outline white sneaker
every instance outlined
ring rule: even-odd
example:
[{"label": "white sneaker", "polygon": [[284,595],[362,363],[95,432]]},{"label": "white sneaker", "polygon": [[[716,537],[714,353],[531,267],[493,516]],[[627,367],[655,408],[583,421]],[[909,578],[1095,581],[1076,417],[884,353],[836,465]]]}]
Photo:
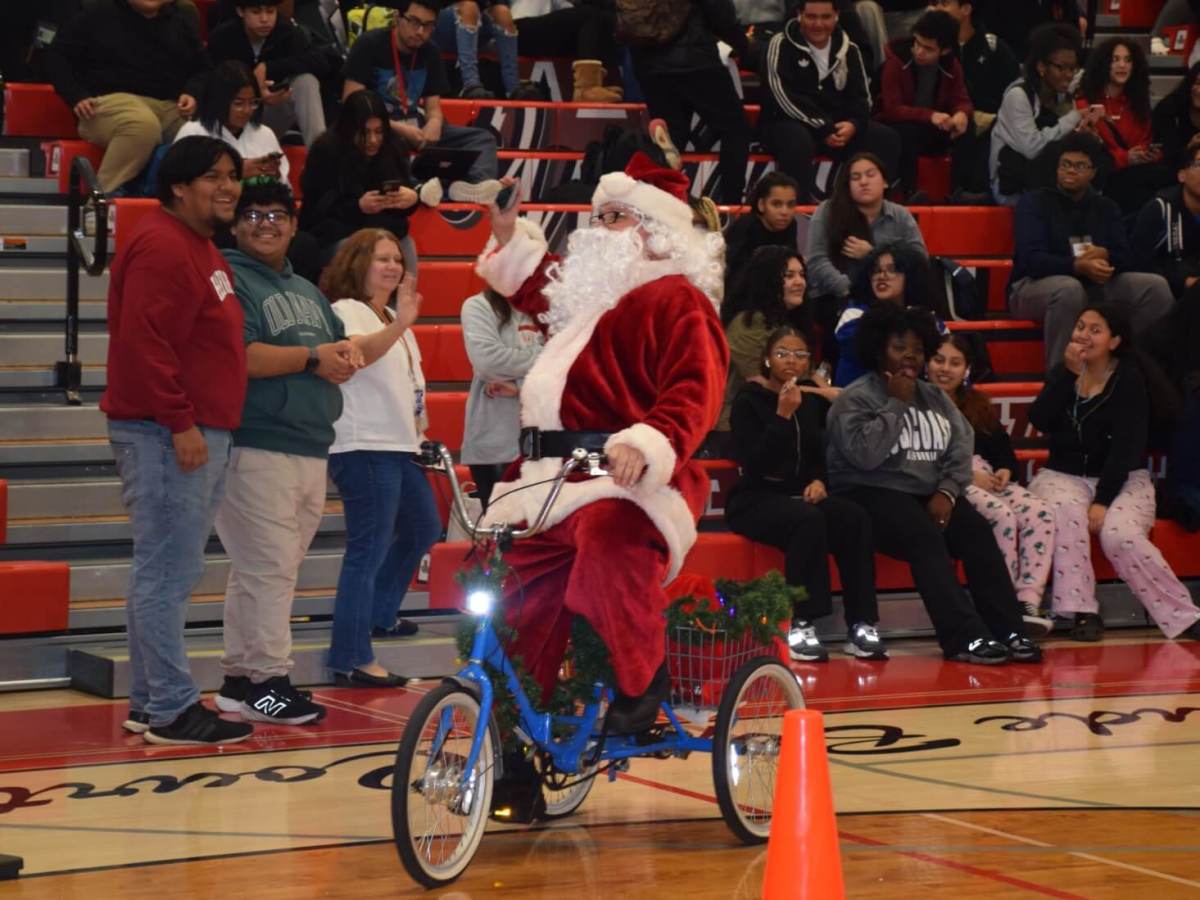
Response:
[{"label": "white sneaker", "polygon": [[863,623],[857,623],[848,633],[846,642],[843,647],[843,653],[860,659],[877,660],[886,660],[888,656],[887,650],[874,625]]},{"label": "white sneaker", "polygon": [[439,179],[435,178],[431,178],[421,185],[417,192],[419,201],[426,206],[431,207],[435,207],[440,204],[444,196],[444,191]]},{"label": "white sneaker", "polygon": [[1039,609],[1039,605],[1034,602],[1023,602],[1022,606],[1025,637],[1042,637],[1050,633],[1053,628],[1053,618],[1042,613]]},{"label": "white sneaker", "polygon": [[815,628],[811,623],[801,620],[793,620],[787,639],[791,660],[801,662],[827,662],[829,653],[816,636]]},{"label": "white sneaker", "polygon": [[449,186],[448,195],[451,201],[466,203],[471,203],[483,206],[490,205],[505,187],[499,180],[490,179],[476,183],[472,183],[464,181],[454,181]]}]

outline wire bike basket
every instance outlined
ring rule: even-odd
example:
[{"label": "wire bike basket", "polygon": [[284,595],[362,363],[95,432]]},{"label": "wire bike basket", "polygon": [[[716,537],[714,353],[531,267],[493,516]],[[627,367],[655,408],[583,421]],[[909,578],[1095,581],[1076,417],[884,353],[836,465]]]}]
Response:
[{"label": "wire bike basket", "polygon": [[747,662],[770,652],[752,633],[735,636],[724,628],[709,629],[697,626],[677,625],[667,630],[667,661],[671,687],[671,706],[698,709],[714,709],[719,706],[725,689],[735,672]]}]

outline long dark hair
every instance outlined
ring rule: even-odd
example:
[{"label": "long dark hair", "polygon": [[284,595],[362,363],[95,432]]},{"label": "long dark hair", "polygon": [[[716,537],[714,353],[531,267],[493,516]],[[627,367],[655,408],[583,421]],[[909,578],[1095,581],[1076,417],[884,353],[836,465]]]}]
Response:
[{"label": "long dark hair", "polygon": [[359,142],[363,137],[368,120],[378,118],[384,126],[383,151],[389,148],[398,153],[403,151],[389,124],[390,118],[384,100],[376,93],[366,89],[361,89],[350,94],[346,97],[331,130],[337,137],[345,149],[350,148],[358,149]]},{"label": "long dark hair", "polygon": [[260,123],[262,118],[261,93],[257,79],[245,64],[236,60],[227,60],[214,68],[207,77],[197,105],[197,121],[211,134],[218,135],[222,127],[227,125],[231,105],[236,96],[243,88],[250,87],[260,104],[249,121],[255,124]]},{"label": "long dark hair", "polygon": [[1178,388],[1173,384],[1157,361],[1142,351],[1135,343],[1131,319],[1123,307],[1107,301],[1098,301],[1087,305],[1080,313],[1080,317],[1089,311],[1097,314],[1105,321],[1113,337],[1121,338],[1119,344],[1111,353],[1120,365],[1131,364],[1141,372],[1146,385],[1152,425],[1161,427],[1172,424],[1177,421],[1182,412],[1183,404]]},{"label": "long dark hair", "polygon": [[1132,61],[1132,71],[1124,90],[1131,110],[1140,120],[1147,121],[1151,113],[1150,90],[1151,82],[1146,56],[1140,45],[1119,36],[1105,41],[1093,49],[1089,55],[1080,86],[1082,95],[1091,103],[1103,103],[1109,79],[1112,57],[1118,47],[1124,47],[1129,51]]},{"label": "long dark hair", "polygon": [[875,303],[872,281],[872,274],[880,258],[891,254],[896,270],[905,275],[903,302],[904,307],[919,307],[927,309],[943,321],[950,318],[945,291],[934,277],[929,261],[923,254],[902,242],[892,242],[873,249],[865,259],[856,281],[852,288],[852,296],[870,304]]},{"label": "long dark hair", "polygon": [[1191,108],[1191,90],[1192,86],[1200,76],[1200,62],[1195,62],[1187,71],[1178,85],[1160,101],[1160,105],[1165,105],[1167,109],[1174,111],[1178,114],[1187,115]]},{"label": "long dark hair", "polygon": [[799,260],[807,275],[807,267],[802,257],[794,248],[778,245],[767,245],[758,248],[739,272],[732,291],[724,299],[721,309],[722,324],[727,327],[741,314],[745,325],[750,325],[755,313],[762,313],[767,328],[774,328],[786,323],[806,331],[811,319],[808,302],[795,309],[788,309],[783,300],[783,281],[788,265],[793,258]]},{"label": "long dark hair", "polygon": [[828,199],[827,228],[828,237],[827,252],[837,269],[845,271],[846,263],[842,253],[842,247],[846,238],[853,236],[869,242],[871,238],[871,229],[866,217],[852,199],[849,186],[851,168],[859,161],[873,162],[887,182],[887,172],[880,158],[873,153],[855,153],[839,168],[832,191]]},{"label": "long dark hair", "polygon": [[1070,50],[1075,53],[1077,64],[1081,56],[1082,48],[1078,30],[1068,25],[1053,22],[1044,24],[1034,29],[1030,37],[1028,57],[1024,67],[1022,86],[1032,102],[1040,93],[1043,84],[1041,75],[1037,70],[1037,63],[1048,63],[1052,55],[1061,50]]},{"label": "long dark hair", "polygon": [[[999,425],[999,418],[996,408],[988,397],[971,386],[964,380],[951,396],[958,409],[977,432],[990,436]],[[962,335],[950,334],[942,337],[940,347],[949,344],[959,351],[964,356],[968,370],[976,364],[974,349],[970,341]]]},{"label": "long dark hair", "polygon": [[482,293],[489,304],[498,321],[498,327],[504,327],[511,320],[512,314],[512,308],[508,300],[502,295],[490,287],[486,287]]}]

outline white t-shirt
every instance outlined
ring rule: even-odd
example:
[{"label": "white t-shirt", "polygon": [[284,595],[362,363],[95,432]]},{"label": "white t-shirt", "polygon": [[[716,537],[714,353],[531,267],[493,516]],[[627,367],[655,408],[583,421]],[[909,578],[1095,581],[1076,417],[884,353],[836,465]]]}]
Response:
[{"label": "white t-shirt", "polygon": [[[422,372],[420,351],[410,328],[380,359],[355,373],[350,380],[341,385],[344,404],[343,413],[335,423],[335,439],[329,453],[363,450],[416,452],[423,437],[425,414],[425,380]],[[353,299],[343,299],[333,303],[333,310],[343,322],[347,336],[372,334],[386,327],[368,305]]]},{"label": "white t-shirt", "polygon": [[[220,126],[219,132],[210,132],[198,121],[193,120],[184,124],[176,134],[175,141],[190,136],[209,136],[218,138],[235,148],[244,159],[259,158],[275,152],[282,153],[282,149],[274,132],[268,127],[251,122],[246,125],[240,136],[234,136],[224,125]],[[288,158],[285,154],[280,161],[280,180],[286,183],[290,169]]]},{"label": "white t-shirt", "polygon": [[830,68],[830,54],[833,41],[830,39],[823,48],[818,48],[809,43],[807,45],[811,56],[816,64],[818,72],[818,80],[824,80],[828,75]]}]

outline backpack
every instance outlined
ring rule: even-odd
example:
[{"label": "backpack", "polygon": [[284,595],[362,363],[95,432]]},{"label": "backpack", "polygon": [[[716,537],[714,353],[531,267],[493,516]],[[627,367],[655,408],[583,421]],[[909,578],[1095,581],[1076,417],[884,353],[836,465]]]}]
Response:
[{"label": "backpack", "polygon": [[345,14],[347,34],[347,44],[348,48],[353,46],[359,36],[366,31],[393,27],[399,12],[393,7],[368,4],[350,10]]},{"label": "backpack", "polygon": [[949,313],[952,320],[978,320],[986,318],[986,299],[974,275],[966,268],[953,259],[935,256],[929,259],[935,279],[940,275],[942,279]]},{"label": "backpack", "polygon": [[616,0],[616,34],[618,41],[634,48],[643,49],[659,47],[669,43],[682,31],[692,10],[692,3],[688,0]]}]

